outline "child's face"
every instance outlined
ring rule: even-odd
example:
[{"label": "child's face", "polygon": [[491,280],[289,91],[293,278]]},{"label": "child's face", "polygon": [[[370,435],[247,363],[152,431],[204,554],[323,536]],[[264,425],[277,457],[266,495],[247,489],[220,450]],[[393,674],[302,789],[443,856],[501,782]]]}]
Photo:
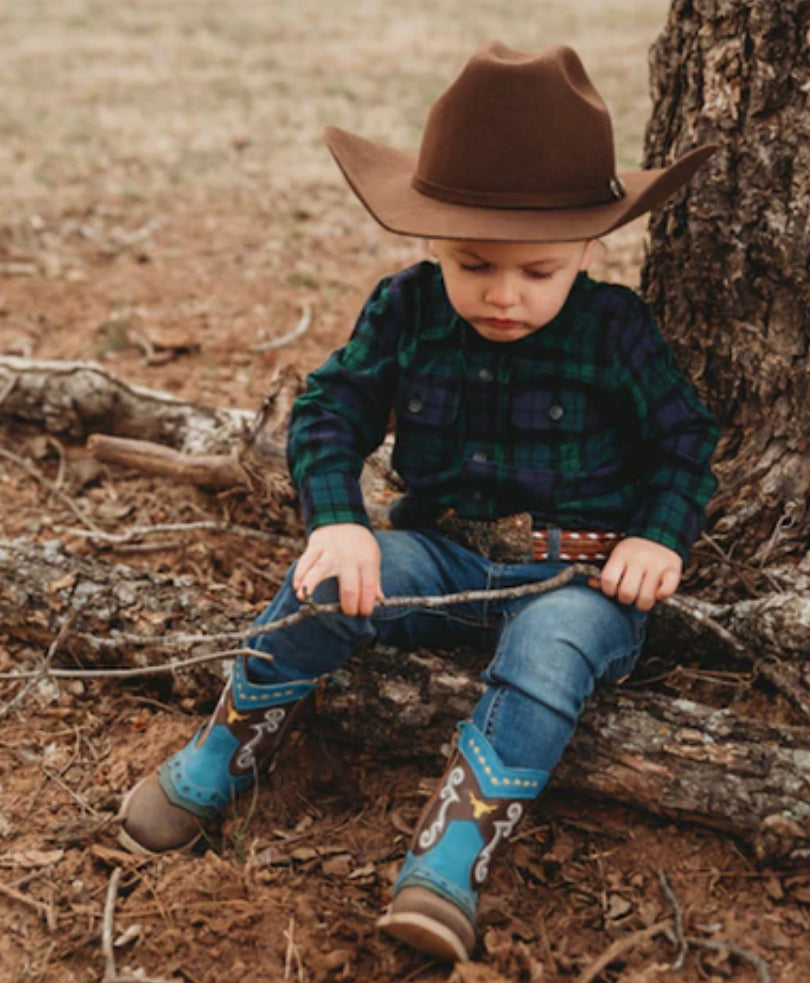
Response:
[{"label": "child's face", "polygon": [[456,312],[487,340],[499,342],[517,341],[548,324],[561,310],[578,273],[588,268],[595,240],[555,243],[522,243],[482,241],[433,240],[429,247],[441,267],[449,299]]}]

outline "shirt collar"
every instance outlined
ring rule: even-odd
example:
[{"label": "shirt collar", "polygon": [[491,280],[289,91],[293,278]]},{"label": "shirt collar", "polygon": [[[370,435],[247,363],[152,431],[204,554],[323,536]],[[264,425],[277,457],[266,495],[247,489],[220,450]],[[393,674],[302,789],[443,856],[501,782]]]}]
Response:
[{"label": "shirt collar", "polygon": [[467,323],[456,313],[449,300],[439,263],[425,263],[430,267],[428,276],[426,281],[423,302],[423,311],[430,311],[430,315],[425,318],[419,329],[419,334],[422,339],[437,340],[445,338],[463,330]]}]

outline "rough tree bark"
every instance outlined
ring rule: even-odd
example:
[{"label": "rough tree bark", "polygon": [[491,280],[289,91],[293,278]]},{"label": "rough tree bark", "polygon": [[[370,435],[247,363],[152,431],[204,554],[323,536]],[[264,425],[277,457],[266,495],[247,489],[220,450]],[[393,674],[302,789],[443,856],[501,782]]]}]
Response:
[{"label": "rough tree bark", "polygon": [[[810,851],[810,813],[807,791],[810,781],[810,728],[792,728],[751,720],[733,712],[626,688],[603,693],[587,708],[579,730],[554,777],[554,786],[606,796],[657,813],[724,829],[743,839],[761,861],[798,861]],[[55,542],[42,546],[18,542],[0,544],[0,633],[42,651],[59,638],[54,664],[89,667],[112,665],[138,668],[231,648],[234,642],[188,641],[184,647],[140,646],[127,636],[163,640],[170,634],[242,633],[250,620],[249,606],[235,594],[211,593],[190,579],[160,576],[87,557],[70,556]],[[387,762],[414,756],[433,757],[451,739],[456,721],[468,716],[482,689],[480,671],[487,656],[462,651],[445,658],[425,651],[405,653],[381,648],[360,653],[335,675],[310,724],[327,738],[368,746]],[[212,662],[161,677],[167,696],[184,697],[199,704],[212,704],[222,685],[221,663]],[[118,641],[118,648],[99,647],[93,640]]]},{"label": "rough tree bark", "polygon": [[800,0],[673,0],[666,28],[651,52],[651,66],[654,106],[647,132],[646,164],[653,167],[699,143],[712,142],[719,146],[712,160],[687,191],[654,215],[651,224],[651,246],[643,277],[643,289],[659,315],[663,329],[725,431],[716,460],[721,487],[711,507],[714,538],[741,561],[808,563],[810,468],[807,425],[810,418],[810,144],[810,1]]}]

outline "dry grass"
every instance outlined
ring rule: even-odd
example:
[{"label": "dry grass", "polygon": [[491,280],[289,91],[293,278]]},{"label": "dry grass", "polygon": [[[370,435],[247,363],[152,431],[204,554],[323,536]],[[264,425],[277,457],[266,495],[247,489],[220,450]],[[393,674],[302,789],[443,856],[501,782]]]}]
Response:
[{"label": "dry grass", "polygon": [[8,219],[42,209],[113,199],[143,202],[171,194],[197,198],[240,187],[252,193],[305,197],[308,188],[341,187],[320,137],[323,126],[335,123],[405,148],[416,147],[427,106],[450,80],[479,41],[495,36],[520,49],[537,50],[561,40],[577,47],[614,114],[622,166],[637,164],[648,110],[647,49],[665,22],[668,0],[511,0],[416,0],[398,9],[378,0],[250,0],[230,5],[208,0],[134,0],[122,5],[90,0],[29,0],[1,5],[0,26],[5,48],[0,70],[3,107],[0,117],[0,174]]}]

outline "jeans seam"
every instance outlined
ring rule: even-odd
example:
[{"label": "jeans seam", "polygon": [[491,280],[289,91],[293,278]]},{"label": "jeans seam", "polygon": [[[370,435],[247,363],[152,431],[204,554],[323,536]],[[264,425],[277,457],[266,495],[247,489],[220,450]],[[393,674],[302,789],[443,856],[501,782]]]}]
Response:
[{"label": "jeans seam", "polygon": [[505,690],[503,686],[498,686],[486,714],[485,724],[483,734],[488,739],[493,738],[496,727],[497,719],[500,712],[501,705],[505,696]]},{"label": "jeans seam", "polygon": [[594,678],[596,682],[601,684],[605,680],[610,678],[610,672],[615,664],[632,658],[634,666],[640,654],[643,644],[643,637],[639,642],[637,639],[633,645],[627,648],[618,648],[604,659],[604,666],[602,674]]}]

